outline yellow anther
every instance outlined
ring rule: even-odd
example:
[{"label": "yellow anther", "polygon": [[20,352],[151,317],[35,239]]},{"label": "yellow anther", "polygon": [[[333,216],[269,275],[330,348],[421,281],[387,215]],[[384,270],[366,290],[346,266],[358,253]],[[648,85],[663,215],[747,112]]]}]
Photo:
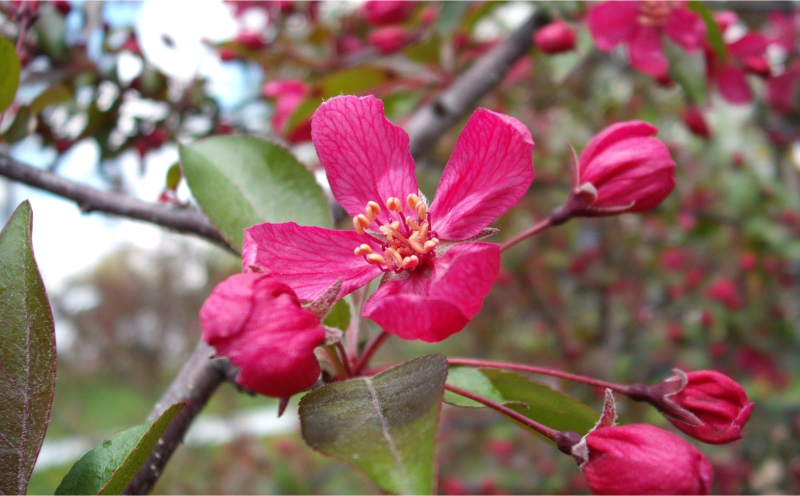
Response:
[{"label": "yellow anther", "polygon": [[400,222],[398,221],[393,221],[390,225],[394,230],[398,230],[400,226]]},{"label": "yellow anther", "polygon": [[427,207],[424,202],[420,201],[416,206],[416,210],[418,217],[421,221],[425,220],[427,215]]},{"label": "yellow anther", "polygon": [[419,263],[419,259],[416,255],[411,255],[411,256],[404,258],[402,262],[402,268],[405,269],[412,269],[416,267]]},{"label": "yellow anther", "polygon": [[353,225],[354,229],[358,234],[363,235],[364,233],[364,228],[361,224],[359,217],[360,216],[356,216],[354,217],[353,218]]},{"label": "yellow anther", "polygon": [[386,265],[386,261],[384,257],[383,256],[379,254],[374,253],[372,254],[367,255],[366,259],[368,263],[376,265]]},{"label": "yellow anther", "polygon": [[423,245],[416,240],[409,240],[408,243],[410,247],[414,250],[419,253],[425,253]]},{"label": "yellow anther", "polygon": [[375,220],[377,215],[381,214],[381,209],[377,202],[372,201],[368,201],[366,208],[366,213],[367,217],[371,220]]},{"label": "yellow anther", "polygon": [[356,249],[355,247],[354,253],[356,256],[360,256],[364,254],[361,248],[362,247],[357,247]]},{"label": "yellow anther", "polygon": [[419,230],[419,226],[415,220],[410,216],[407,216],[405,220],[406,224],[410,227],[415,231]]},{"label": "yellow anther", "polygon": [[423,253],[427,253],[433,249],[439,244],[439,240],[436,238],[432,238],[434,239],[429,240],[424,243],[423,249]]},{"label": "yellow anther", "polygon": [[420,202],[420,198],[415,194],[409,194],[407,198],[407,204],[411,210],[416,210],[416,205]]},{"label": "yellow anther", "polygon": [[363,254],[367,254],[367,255],[372,253],[372,249],[369,245],[365,244],[361,244],[359,248]]},{"label": "yellow anther", "polygon": [[399,199],[400,198],[393,197],[389,197],[386,201],[386,205],[389,210],[392,211],[401,212],[402,210],[402,205]]},{"label": "yellow anther", "polygon": [[429,227],[429,222],[425,221],[421,225],[419,229],[419,239],[424,240],[428,239],[427,238]]},{"label": "yellow anther", "polygon": [[392,248],[388,248],[385,252],[386,258],[388,260],[390,256],[395,262],[398,267],[401,267],[403,262],[403,258],[396,250]]}]

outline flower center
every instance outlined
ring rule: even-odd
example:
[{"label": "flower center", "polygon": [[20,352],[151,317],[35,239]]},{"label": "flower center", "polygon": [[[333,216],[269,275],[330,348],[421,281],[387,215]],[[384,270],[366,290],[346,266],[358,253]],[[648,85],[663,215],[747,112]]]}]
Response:
[{"label": "flower center", "polygon": [[638,5],[639,9],[637,20],[639,24],[647,26],[661,26],[665,24],[669,15],[674,8],[674,2],[669,1],[649,0],[644,1],[640,1]]},{"label": "flower center", "polygon": [[421,264],[435,257],[434,250],[440,241],[432,230],[426,204],[416,194],[409,194],[406,200],[408,207],[416,213],[416,219],[410,215],[403,218],[403,206],[399,198],[391,197],[386,200],[387,215],[388,221],[379,226],[378,230],[386,237],[385,241],[367,232],[372,221],[377,221],[377,216],[381,214],[381,207],[377,202],[369,201],[365,208],[365,213],[353,217],[353,227],[358,234],[371,237],[381,244],[382,254],[373,252],[372,247],[367,244],[362,244],[354,250],[354,255],[363,257],[367,263],[380,267],[382,271],[399,273],[405,270],[412,271]]}]

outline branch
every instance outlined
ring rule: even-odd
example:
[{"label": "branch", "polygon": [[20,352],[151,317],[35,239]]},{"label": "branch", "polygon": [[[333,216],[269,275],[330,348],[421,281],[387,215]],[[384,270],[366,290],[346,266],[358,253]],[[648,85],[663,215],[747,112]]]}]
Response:
[{"label": "branch", "polygon": [[168,407],[177,402],[184,401],[186,405],[173,420],[144,464],[125,491],[126,494],[146,494],[150,492],[171,456],[183,439],[191,423],[216,390],[231,374],[231,367],[227,361],[211,359],[214,350],[201,340],[194,351],[168,389],[161,397],[148,416],[148,421],[158,418]]},{"label": "branch", "polygon": [[177,208],[165,205],[141,201],[121,194],[98,190],[65,178],[53,172],[42,170],[23,164],[4,154],[0,154],[0,175],[36,188],[44,190],[76,202],[83,212],[99,211],[157,224],[180,232],[195,234],[221,245],[237,254],[237,250],[230,246],[218,231],[199,210]]},{"label": "branch", "polygon": [[429,104],[417,111],[410,119],[407,128],[411,143],[410,148],[412,154],[416,159],[425,154],[451,126],[476,107],[480,99],[497,86],[516,61],[528,52],[533,45],[532,34],[551,21],[549,15],[541,11],[537,11],[519,28],[505,40],[480,57],[476,62],[445,91],[438,96]]}]

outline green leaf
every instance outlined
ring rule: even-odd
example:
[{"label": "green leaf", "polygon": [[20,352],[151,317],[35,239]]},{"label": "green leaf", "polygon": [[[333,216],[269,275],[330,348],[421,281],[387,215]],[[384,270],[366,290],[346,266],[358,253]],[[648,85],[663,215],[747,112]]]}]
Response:
[{"label": "green leaf", "polygon": [[5,144],[12,144],[20,141],[35,131],[37,123],[37,120],[35,116],[31,111],[30,106],[21,106],[17,111],[14,121],[2,136],[2,142]]},{"label": "green leaf", "polygon": [[354,67],[356,68],[345,69],[331,74],[321,79],[318,84],[322,97],[326,99],[343,94],[358,94],[388,81],[392,77],[385,69],[364,67]]},{"label": "green leaf", "polygon": [[39,10],[39,15],[36,22],[33,27],[36,32],[39,43],[44,52],[52,58],[58,60],[62,60],[67,57],[69,50],[65,42],[65,18],[50,4],[45,4]]},{"label": "green leaf", "polygon": [[0,67],[3,67],[0,71],[0,113],[4,112],[12,103],[16,94],[19,83],[20,71],[20,62],[15,50],[14,46],[9,40],[4,37],[0,36]]},{"label": "green leaf", "polygon": [[182,178],[182,172],[180,166],[180,164],[176,162],[168,169],[166,177],[166,187],[172,190],[176,190]]},{"label": "green leaf", "polygon": [[31,102],[30,107],[33,113],[38,114],[48,106],[70,101],[72,98],[72,93],[64,86],[60,84],[55,84],[41,93]]},{"label": "green leaf", "polygon": [[30,203],[26,201],[19,205],[0,234],[0,349],[0,447],[0,494],[25,494],[37,458],[49,423],[55,385],[56,350],[53,317],[33,253],[31,240],[32,216]]},{"label": "green leaf", "polygon": [[[453,367],[448,376],[448,383],[502,404],[533,420],[558,430],[573,430],[581,434],[587,433],[594,425],[599,417],[591,408],[564,394],[514,373],[495,369],[479,368]],[[445,401],[456,406],[483,406],[467,399],[453,394],[445,396]]]},{"label": "green leaf", "polygon": [[340,299],[335,304],[324,320],[324,325],[336,328],[345,331],[347,330],[351,319],[350,306],[344,299]]},{"label": "green leaf", "polygon": [[277,133],[288,134],[292,132],[298,125],[311,118],[316,110],[322,103],[322,99],[317,96],[310,96],[305,98],[295,110],[291,116],[284,125],[282,129],[274,129],[273,132]]},{"label": "green leaf", "polygon": [[696,103],[701,106],[705,105],[706,97],[706,74],[705,59],[703,53],[699,50],[692,54],[687,53],[683,48],[671,41],[665,38],[664,41],[664,51],[669,63],[668,75],[681,86],[688,96]]},{"label": "green leaf", "polygon": [[55,495],[74,494],[100,494],[119,495],[123,492],[145,462],[158,441],[172,421],[186,404],[182,402],[171,405],[157,420],[124,430],[86,453],[72,466],[55,491]]},{"label": "green leaf", "polygon": [[470,5],[470,2],[464,1],[449,1],[443,3],[439,16],[435,24],[435,29],[443,38],[447,38],[453,34],[458,26],[467,9]]},{"label": "green leaf", "polygon": [[708,7],[698,0],[692,0],[687,3],[687,8],[699,14],[705,23],[708,42],[712,47],[721,61],[725,62],[728,57],[727,48],[723,38],[722,32],[718,24],[714,19],[713,14]]},{"label": "green leaf", "polygon": [[447,360],[442,354],[429,354],[401,364],[371,378],[361,378],[332,384],[312,390],[301,399],[299,410],[303,437],[311,447],[338,460],[361,470],[385,492],[409,494],[429,494],[433,491],[435,441],[440,408],[447,371]]},{"label": "green leaf", "polygon": [[180,146],[180,158],[184,175],[193,195],[200,207],[210,220],[234,247],[241,248],[244,236],[243,229],[264,222],[276,223],[293,221],[303,225],[331,226],[331,215],[326,198],[310,171],[285,149],[272,142],[252,137],[217,136]]}]

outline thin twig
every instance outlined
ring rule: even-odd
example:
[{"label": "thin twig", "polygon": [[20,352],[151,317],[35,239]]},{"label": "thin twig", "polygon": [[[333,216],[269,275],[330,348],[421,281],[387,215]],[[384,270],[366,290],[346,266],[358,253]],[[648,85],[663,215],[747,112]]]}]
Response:
[{"label": "thin twig", "polygon": [[369,344],[360,358],[353,371],[355,375],[358,375],[368,364],[374,354],[385,342],[391,335],[384,330],[373,342]]},{"label": "thin twig", "polygon": [[47,191],[76,202],[81,210],[86,213],[98,211],[157,224],[180,232],[198,235],[223,246],[233,252],[238,254],[237,250],[231,246],[205,216],[197,210],[185,208],[178,208],[160,204],[141,201],[121,194],[98,190],[63,177],[55,173],[39,169],[23,164],[4,154],[0,154],[0,175],[42,190]]}]

